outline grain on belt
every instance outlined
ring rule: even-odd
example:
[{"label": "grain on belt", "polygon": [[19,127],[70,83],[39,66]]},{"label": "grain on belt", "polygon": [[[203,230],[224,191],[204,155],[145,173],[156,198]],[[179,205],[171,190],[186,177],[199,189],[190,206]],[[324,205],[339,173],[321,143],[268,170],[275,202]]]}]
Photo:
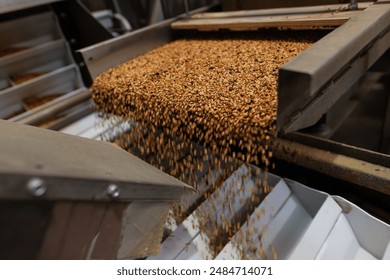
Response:
[{"label": "grain on belt", "polygon": [[272,155],[266,144],[275,132],[277,105],[277,93],[278,69],[284,64],[304,50],[313,42],[313,38],[296,38],[289,33],[282,36],[269,36],[252,35],[244,37],[209,39],[181,39],[153,50],[145,54],[102,73],[94,82],[92,88],[93,98],[99,110],[153,125],[157,128],[163,128],[166,133],[188,139],[196,139],[201,143],[212,147],[224,154],[230,154],[244,161],[269,164],[268,158]]},{"label": "grain on belt", "polygon": [[[161,168],[162,162],[168,163],[169,168],[164,171],[183,180],[186,176],[191,179],[194,172],[202,170],[204,162],[216,166],[220,166],[228,162],[230,157],[246,162],[253,162],[267,168],[273,155],[268,145],[274,135],[277,109],[277,88],[279,68],[317,40],[322,34],[297,32],[282,32],[275,35],[265,35],[254,33],[230,37],[181,39],[163,46],[109,70],[100,75],[94,82],[92,89],[92,96],[100,111],[120,116],[137,122],[130,135],[132,148],[144,159]],[[211,213],[196,212],[200,225],[200,229],[210,239],[210,249],[215,255],[239,228],[240,224],[235,220],[227,221],[222,225],[210,224],[209,219]],[[270,189],[264,184],[252,192],[248,216],[259,202],[260,197]],[[225,205],[229,205],[231,198],[235,197],[241,188],[230,188]],[[192,145],[194,140],[207,148],[199,150]],[[189,153],[184,156],[183,150],[189,147]],[[261,249],[259,257],[265,257]],[[211,193],[205,193],[206,199]],[[246,249],[241,252],[244,257]],[[220,155],[212,158],[212,154]]]}]

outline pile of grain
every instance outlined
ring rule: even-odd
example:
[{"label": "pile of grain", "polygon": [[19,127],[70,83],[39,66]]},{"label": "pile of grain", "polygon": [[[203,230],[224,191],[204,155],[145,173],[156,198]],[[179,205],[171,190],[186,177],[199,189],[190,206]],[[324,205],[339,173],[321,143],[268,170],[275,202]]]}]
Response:
[{"label": "pile of grain", "polygon": [[1,57],[14,54],[15,53],[28,49],[28,47],[11,47],[9,48],[8,48],[0,50],[0,57]]},{"label": "pile of grain", "polygon": [[[133,127],[121,145],[128,148],[143,159],[172,175],[194,186],[198,183],[194,174],[203,172],[205,165],[219,168],[232,158],[241,162],[251,162],[268,169],[272,153],[268,145],[275,133],[278,69],[323,35],[316,33],[299,33],[281,32],[276,34],[245,34],[245,38],[237,34],[232,37],[181,39],[161,47],[107,71],[98,77],[91,88],[93,97],[99,111],[119,116],[126,120],[130,119]],[[238,229],[239,225],[235,224],[213,225],[213,228],[203,229],[209,237],[211,246],[217,252]],[[259,197],[267,190],[259,189],[254,191],[253,197]],[[201,224],[207,224],[207,215],[205,214]],[[252,198],[254,204],[258,204],[260,200]]]},{"label": "pile of grain", "polygon": [[28,81],[32,79],[36,78],[46,73],[42,72],[35,72],[37,73],[32,73],[18,74],[12,75],[10,78],[13,83],[17,85]]},{"label": "pile of grain", "polygon": [[263,39],[253,36],[248,39],[237,38],[229,39],[188,39],[178,40],[154,50],[146,54],[103,73],[95,80],[92,88],[93,98],[99,110],[128,118],[163,129],[165,133],[177,136],[181,139],[195,139],[206,146],[214,147],[217,152],[224,154],[230,154],[234,157],[250,162],[269,164],[270,153],[266,143],[274,133],[277,104],[277,86],[278,70],[281,66],[310,45],[312,41],[284,36]]},{"label": "pile of grain", "polygon": [[61,96],[61,94],[51,94],[53,95],[39,96],[34,96],[24,99],[23,101],[26,110],[31,110],[42,105],[47,103]]}]

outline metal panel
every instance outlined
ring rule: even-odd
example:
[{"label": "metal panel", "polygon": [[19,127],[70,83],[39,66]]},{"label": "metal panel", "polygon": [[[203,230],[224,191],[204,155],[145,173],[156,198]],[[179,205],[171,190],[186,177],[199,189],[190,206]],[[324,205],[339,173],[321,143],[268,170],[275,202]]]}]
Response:
[{"label": "metal panel", "polygon": [[[294,7],[284,8],[266,8],[251,10],[239,10],[220,12],[215,12],[201,13],[195,14],[190,18],[215,18],[240,17],[263,16],[290,15],[299,14],[311,14],[329,12],[337,12],[341,10],[344,11],[348,8],[348,4],[339,4],[321,5],[325,3],[323,3],[319,6],[315,6],[303,7],[299,5],[296,5],[296,1],[293,2]],[[367,2],[359,6],[359,8],[366,8],[367,6],[372,4],[371,2]]]},{"label": "metal panel", "polygon": [[[218,256],[217,259],[241,259],[243,253],[250,258],[256,259],[260,258],[295,259],[388,259],[388,249],[390,238],[390,226],[375,218],[348,201],[338,196],[331,196],[327,194],[305,186],[297,182],[282,179],[260,204],[250,218],[241,228]],[[261,218],[255,216],[259,211],[263,211]],[[313,195],[321,199],[312,199]],[[272,254],[270,248],[274,248]],[[263,254],[255,254],[259,252]]]},{"label": "metal panel", "polygon": [[201,13],[172,23],[171,28],[184,30],[189,29],[193,29],[205,31],[214,30],[222,30],[226,29],[235,31],[242,30],[256,30],[264,28],[302,29],[309,29],[315,27],[321,27],[340,26],[352,17],[359,13],[373,3],[363,3],[360,10],[354,9],[349,9],[347,4],[341,5],[323,6],[301,7],[285,9],[268,9],[230,12],[208,13]]},{"label": "metal panel", "polygon": [[[22,85],[14,86],[6,89],[0,92],[0,117],[4,118],[16,111],[23,108],[23,100],[27,98],[55,94],[62,94],[69,93],[79,88],[82,88],[82,83],[74,65],[69,65],[64,67],[60,68],[29,81],[27,81]],[[24,115],[14,119],[14,120],[31,115],[31,112],[26,112]]]},{"label": "metal panel", "polygon": [[168,213],[172,206],[171,203],[157,202],[133,202],[126,209],[122,223],[120,248],[119,246],[116,258],[120,259],[127,258],[141,258],[146,256],[155,255],[159,252],[161,241],[163,234],[164,223],[167,219]]},{"label": "metal panel", "polygon": [[[162,202],[105,203],[75,202],[59,202],[54,205],[43,241],[37,258],[46,259],[116,259],[144,257],[157,252],[160,246],[163,230],[162,228],[171,203]],[[26,256],[26,252],[22,251],[19,257]]]},{"label": "metal panel", "polygon": [[52,13],[47,12],[32,15],[3,22],[0,25],[0,34],[2,34],[0,45],[0,50],[15,47],[20,47],[31,48],[35,46],[60,39],[61,34],[57,26]]},{"label": "metal panel", "polygon": [[33,7],[37,6],[56,2],[61,1],[59,0],[2,0],[0,3],[0,14],[16,11]]},{"label": "metal panel", "polygon": [[320,207],[314,218],[311,222],[309,226],[305,231],[300,238],[298,244],[294,248],[292,252],[288,257],[290,259],[314,259],[317,255],[327,238],[337,220],[341,213],[341,209],[335,201],[329,196],[327,196],[325,201]]},{"label": "metal panel", "polygon": [[64,112],[61,112],[60,116],[51,122],[43,126],[45,128],[57,131],[74,122],[86,116],[87,115],[92,113],[92,109],[90,105],[90,100],[81,103]]},{"label": "metal panel", "polygon": [[10,121],[16,121],[19,123],[33,125],[38,125],[42,122],[52,117],[54,117],[61,112],[74,106],[75,106],[81,102],[88,100],[90,97],[90,93],[84,88],[80,88],[80,89],[70,92],[59,97],[49,102],[34,109],[28,111],[15,117],[10,119]]},{"label": "metal panel", "polygon": [[[228,221],[234,223],[243,223],[247,214],[244,210],[251,204],[251,197],[253,193],[255,181],[260,179],[263,183],[266,179],[271,188],[281,179],[273,174],[267,174],[267,177],[259,173],[256,167],[249,165],[241,165],[238,169],[233,172],[230,177],[226,180],[201,204],[197,208],[194,212],[185,219],[167,239],[163,242],[160,254],[147,259],[211,259],[215,257],[209,247],[210,237],[209,233],[218,228],[223,226]],[[283,196],[277,195],[278,197],[271,195],[271,199],[276,199],[282,205],[287,198]],[[242,182],[242,189],[237,186],[238,182]],[[205,234],[201,229],[201,227],[207,229]],[[203,219],[206,215],[210,215],[208,219]],[[262,195],[259,200],[262,200]]]},{"label": "metal panel", "polygon": [[[89,47],[82,49],[79,51],[88,69],[88,71],[92,79],[96,78],[100,74],[110,68],[118,65],[160,46],[170,42],[172,39],[170,24],[177,19],[169,19],[159,23],[145,27],[125,35],[105,41]],[[195,13],[207,10],[212,6],[191,11],[191,13]]]},{"label": "metal panel", "polygon": [[319,172],[366,188],[374,190],[387,195],[390,195],[390,168],[379,165],[332,152],[283,139],[276,139],[273,144],[274,155],[278,158]]},{"label": "metal panel", "polygon": [[[254,232],[263,233],[269,223],[275,216],[280,208],[284,205],[291,195],[291,191],[284,180],[279,179],[279,182],[275,183],[275,186],[272,190],[256,209],[249,219],[244,223],[240,229],[232,239],[232,241],[228,243],[218,255],[215,259],[240,259],[244,248],[249,248],[251,244],[256,243],[257,234],[250,235],[249,230],[250,226]],[[259,214],[262,215],[260,219],[258,218]]]},{"label": "metal panel", "polygon": [[390,168],[390,155],[384,154],[358,147],[353,146],[312,135],[298,132],[294,132],[279,138],[295,142],[297,142],[306,146],[312,147],[323,150],[353,158],[370,163]]},{"label": "metal panel", "polygon": [[[184,192],[193,188],[168,175],[112,144],[83,138],[47,130],[1,120],[0,125],[1,136],[0,143],[0,176],[1,180],[0,199],[30,199],[69,200],[107,200],[114,199],[122,201],[141,200],[162,200],[171,201],[176,199]],[[26,138],[29,142],[26,146]]]},{"label": "metal panel", "polygon": [[[54,118],[61,117],[62,121],[56,121],[56,126],[66,123],[70,119],[64,116],[69,114],[72,106],[78,106],[77,103],[85,101],[89,96],[81,78],[79,69],[74,63],[68,44],[64,39],[57,23],[55,15],[48,6],[10,15],[8,20],[2,22],[0,26],[0,32],[4,37],[0,44],[0,50],[4,51],[0,59],[0,118],[8,118],[19,123],[47,126],[48,121],[52,122]],[[45,96],[49,96],[44,105],[34,104],[35,108],[31,109],[31,104],[35,101],[45,101]],[[24,1],[28,4],[38,1]],[[44,1],[48,3],[57,1]],[[16,1],[15,5],[22,2]]]},{"label": "metal panel", "polygon": [[60,40],[46,43],[17,54],[0,59],[0,76],[10,75],[8,76],[36,72],[49,72],[72,63],[72,61],[67,50],[65,41]]},{"label": "metal panel", "polygon": [[106,70],[119,64],[136,57],[146,52],[171,41],[170,23],[174,20],[167,20],[160,23],[143,28],[122,36],[85,48],[80,51],[87,66],[90,74],[93,79]]},{"label": "metal panel", "polygon": [[336,102],[369,68],[390,46],[390,4],[374,4],[323,38],[311,47],[286,64],[280,69],[279,80],[278,130],[282,132],[289,132],[314,125]]},{"label": "metal panel", "polygon": [[52,202],[44,203],[38,203],[31,201],[22,201],[16,202],[4,201],[0,201],[0,226],[1,230],[0,239],[0,260],[18,260],[22,259],[24,260],[36,258],[37,254],[43,241],[47,223],[50,222],[53,204]]},{"label": "metal panel", "polygon": [[[366,213],[361,209],[355,205],[341,197],[334,196],[335,201],[343,208],[343,212],[349,223],[356,237],[359,241],[360,246],[366,250],[377,259],[380,259],[384,257],[387,245],[390,241],[390,230],[389,225],[378,219]],[[371,231],[367,231],[368,228]]]},{"label": "metal panel", "polygon": [[248,0],[222,0],[224,10],[228,10],[245,9],[247,10],[252,9],[264,9],[284,7],[310,6],[315,5],[323,5],[326,1],[326,4],[338,4],[343,1],[337,0],[293,0],[295,1],[287,0],[264,0],[260,1]]},{"label": "metal panel", "polygon": [[338,219],[328,237],[324,243],[320,251],[316,257],[316,259],[338,260],[339,259],[376,259],[362,248],[360,246],[358,241],[355,236],[353,231],[344,215],[340,215]]},{"label": "metal panel", "polygon": [[163,243],[161,249],[158,255],[149,257],[148,260],[172,260],[176,258],[183,250],[185,250],[187,245],[191,243],[191,242],[199,233],[199,226],[198,221],[194,214],[191,214],[185,219],[167,239]]}]

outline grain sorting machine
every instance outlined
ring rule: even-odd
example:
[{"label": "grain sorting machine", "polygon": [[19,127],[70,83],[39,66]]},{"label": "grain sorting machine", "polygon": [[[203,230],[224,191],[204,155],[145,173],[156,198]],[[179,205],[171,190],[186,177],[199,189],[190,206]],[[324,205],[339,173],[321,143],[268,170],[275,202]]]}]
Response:
[{"label": "grain sorting machine", "polygon": [[[262,257],[267,258],[390,258],[390,226],[364,212],[347,200],[308,188],[294,181],[281,179],[286,176],[300,181],[314,188],[341,195],[356,201],[382,219],[389,223],[390,167],[390,128],[388,68],[390,39],[390,5],[387,0],[363,4],[364,9],[350,11],[343,6],[279,9],[226,13],[200,13],[196,11],[184,18],[169,19],[78,50],[75,61],[60,35],[55,35],[57,42],[39,43],[37,47],[3,58],[3,69],[11,69],[18,59],[23,62],[29,51],[38,51],[54,44],[64,44],[65,64],[48,70],[37,70],[48,73],[39,78],[18,86],[12,84],[12,79],[4,78],[2,84],[11,82],[11,87],[5,86],[0,95],[4,100],[2,111],[19,106],[24,96],[15,101],[11,96],[22,95],[7,93],[28,85],[43,93],[37,83],[48,84],[42,79],[70,69],[78,82],[69,83],[82,89],[72,89],[87,104],[86,85],[101,72],[173,40],[178,29],[216,30],[220,29],[297,28],[319,26],[333,26],[334,30],[280,69],[278,96],[279,101],[277,125],[279,133],[272,146],[277,161],[276,168],[269,176],[270,184],[274,187],[267,199],[260,203],[257,210],[267,212],[260,224],[251,219],[241,221],[241,229],[219,254],[212,254],[200,231],[192,226],[199,222],[195,214],[189,216],[173,230],[172,236],[163,242],[161,251],[155,258],[177,259]],[[123,258],[145,257],[157,253],[161,237],[162,223],[170,206],[169,202],[187,186],[132,157],[128,157],[108,144],[98,143],[31,128],[21,129],[19,125],[1,121],[2,164],[1,173],[3,185],[1,191],[3,213],[15,213],[1,219],[9,223],[25,216],[26,211],[36,216],[27,219],[41,222],[39,226],[30,225],[36,237],[28,256],[32,258]],[[91,113],[85,103],[76,102],[78,109],[64,126],[55,121],[52,127],[64,132],[97,139],[105,127],[94,127],[95,113]],[[244,164],[234,172],[211,197],[198,207],[209,209],[208,200],[218,204],[224,189],[234,187],[234,176],[247,174],[245,188],[253,188],[256,167]],[[140,184],[137,172],[154,172],[162,179],[155,181],[153,176],[141,182],[141,186],[149,186],[151,192],[135,199],[130,189]],[[161,182],[172,190],[170,198],[151,196]],[[54,100],[35,111],[52,116],[58,100]],[[266,239],[246,235],[245,227],[260,232],[267,228]],[[261,242],[264,251],[252,251],[243,255],[243,251]],[[238,212],[242,210],[242,202],[233,200],[230,207]],[[221,205],[209,220],[220,220],[217,214],[225,208]],[[126,173],[124,166],[127,161],[136,174]],[[346,248],[338,245],[340,240],[348,240]],[[61,82],[55,82],[52,86],[45,87],[48,92]],[[24,145],[25,139],[31,139],[31,146]],[[20,224],[13,224],[13,230],[20,228]],[[45,155],[45,150],[56,156]],[[35,209],[39,200],[40,210]],[[366,228],[373,229],[368,234]]]}]

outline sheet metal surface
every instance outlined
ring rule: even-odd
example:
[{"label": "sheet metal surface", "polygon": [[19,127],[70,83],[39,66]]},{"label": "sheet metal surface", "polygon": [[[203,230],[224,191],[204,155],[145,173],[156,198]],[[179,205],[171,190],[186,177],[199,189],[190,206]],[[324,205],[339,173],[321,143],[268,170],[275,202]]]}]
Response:
[{"label": "sheet metal surface", "polygon": [[374,4],[320,40],[311,47],[286,64],[282,66],[279,73],[278,108],[278,118],[277,122],[278,130],[284,133],[294,131],[314,125],[359,79],[390,46],[390,2],[381,4]]},{"label": "sheet metal surface", "polygon": [[2,0],[0,3],[0,14],[12,12],[24,9],[26,9],[38,6],[52,3],[62,1],[60,0]]},{"label": "sheet metal surface", "polygon": [[144,200],[162,200],[171,201],[176,199],[185,191],[192,190],[192,188],[112,144],[83,138],[1,120],[0,125],[0,174],[1,182],[0,199],[32,199],[26,188],[33,178],[37,178],[44,181],[46,192],[38,198],[53,200],[110,200],[108,186],[115,184],[119,190],[119,196],[115,198],[121,201]]},{"label": "sheet metal surface", "polygon": [[[168,19],[159,23],[148,26],[122,36],[96,44],[86,48],[81,49],[78,53],[82,56],[88,72],[92,79],[96,78],[100,74],[110,68],[134,58],[162,45],[169,43],[172,39],[172,35],[170,26],[177,18]],[[216,5],[211,5],[189,12],[192,14],[209,10]]]}]

